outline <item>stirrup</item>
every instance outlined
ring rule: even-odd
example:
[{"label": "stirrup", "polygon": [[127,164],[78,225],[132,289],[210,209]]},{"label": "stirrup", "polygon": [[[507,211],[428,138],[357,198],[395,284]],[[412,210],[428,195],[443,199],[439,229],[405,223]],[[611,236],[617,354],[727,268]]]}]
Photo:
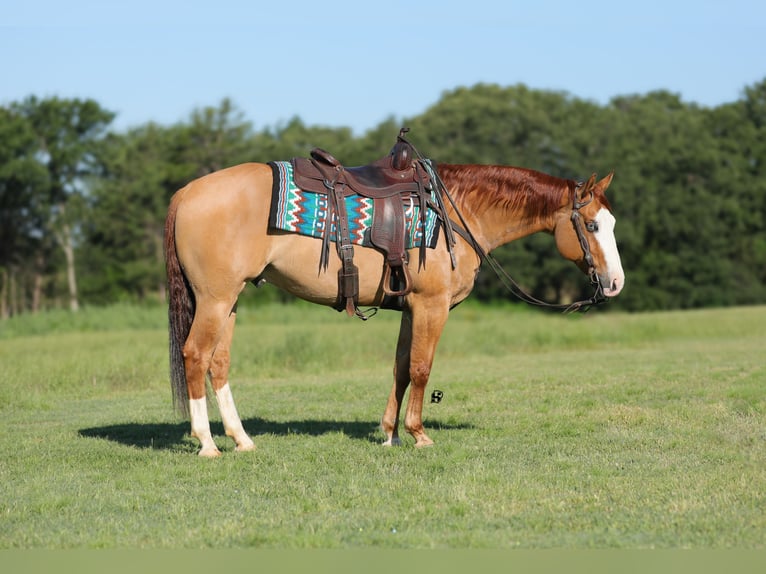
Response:
[{"label": "stirrup", "polygon": [[391,279],[397,277],[398,273],[387,263],[385,269],[383,280],[383,288],[385,296],[396,297],[400,297],[409,294],[412,290],[412,282],[410,273],[406,263],[400,266],[397,266],[396,271],[401,270],[403,274],[403,285],[401,289],[396,290],[391,287]]}]

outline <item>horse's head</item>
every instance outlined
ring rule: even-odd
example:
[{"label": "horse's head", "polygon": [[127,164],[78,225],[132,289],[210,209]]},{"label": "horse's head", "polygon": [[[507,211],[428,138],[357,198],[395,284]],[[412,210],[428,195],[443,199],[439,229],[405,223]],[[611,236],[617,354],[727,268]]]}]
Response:
[{"label": "horse's head", "polygon": [[597,183],[595,174],[586,182],[577,186],[574,192],[573,204],[557,213],[554,234],[557,248],[564,257],[576,263],[580,269],[600,284],[605,296],[613,297],[620,293],[624,285],[625,278],[614,234],[615,220],[604,192],[611,182],[613,174],[611,173]]}]

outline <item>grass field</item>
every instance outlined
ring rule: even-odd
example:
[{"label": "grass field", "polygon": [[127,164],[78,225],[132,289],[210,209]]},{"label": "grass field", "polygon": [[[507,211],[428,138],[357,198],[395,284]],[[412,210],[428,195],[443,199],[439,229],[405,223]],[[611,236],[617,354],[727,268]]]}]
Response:
[{"label": "grass field", "polygon": [[171,411],[164,310],[123,307],[17,318],[0,324],[0,548],[694,548],[766,548],[766,307],[630,315],[596,311],[584,316],[567,317],[466,304],[454,311],[440,344],[429,388],[444,391],[442,403],[425,405],[424,418],[436,446],[419,451],[406,436],[402,448],[384,449],[378,425],[390,387],[398,314],[382,312],[366,324],[320,307],[300,304],[240,310],[231,383],[245,425],[258,444],[255,453],[235,453],[213,409],[210,414],[223,458],[200,460],[186,423]]}]

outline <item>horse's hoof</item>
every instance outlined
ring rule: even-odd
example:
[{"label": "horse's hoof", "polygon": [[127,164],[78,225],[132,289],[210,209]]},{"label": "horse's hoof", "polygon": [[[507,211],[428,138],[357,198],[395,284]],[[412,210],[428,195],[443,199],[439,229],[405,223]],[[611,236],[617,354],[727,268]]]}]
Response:
[{"label": "horse's hoof", "polygon": [[417,448],[430,447],[434,445],[434,441],[427,437],[426,437],[416,441],[415,446]]},{"label": "horse's hoof", "polygon": [[212,448],[204,448],[200,450],[198,454],[200,457],[211,458],[221,457],[221,451],[214,447]]},{"label": "horse's hoof", "polygon": [[244,452],[253,451],[256,449],[255,445],[252,441],[246,444],[238,445],[234,448],[236,452]]},{"label": "horse's hoof", "polygon": [[382,445],[388,447],[397,446],[401,446],[401,440],[397,437],[392,437],[383,442]]}]

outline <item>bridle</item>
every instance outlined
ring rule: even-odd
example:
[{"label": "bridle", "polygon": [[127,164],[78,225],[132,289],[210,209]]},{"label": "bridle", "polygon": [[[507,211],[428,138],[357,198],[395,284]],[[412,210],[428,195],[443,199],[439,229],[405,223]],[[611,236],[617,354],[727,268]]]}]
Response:
[{"label": "bridle", "polygon": [[[590,306],[607,302],[608,298],[604,295],[603,286],[596,271],[588,240],[583,229],[583,219],[579,210],[592,202],[594,198],[592,190],[589,197],[584,201],[577,201],[577,192],[582,186],[584,182],[578,182],[573,195],[573,203],[572,212],[570,217],[576,232],[580,246],[584,255],[584,260],[588,267],[588,274],[591,284],[596,286],[593,296],[589,299],[573,304],[572,305],[580,304]],[[572,310],[580,310],[580,306],[578,308]]]},{"label": "bridle", "polygon": [[[437,187],[435,195],[438,209],[444,222],[444,227],[453,270],[456,266],[456,260],[452,249],[455,243],[454,232],[459,235],[468,242],[482,261],[486,261],[507,289],[518,298],[529,304],[554,310],[559,310],[566,314],[578,311],[587,311],[593,306],[607,302],[608,298],[604,294],[603,287],[596,271],[589,243],[585,233],[580,209],[591,203],[594,197],[593,192],[585,201],[577,201],[578,190],[585,184],[579,181],[573,192],[572,212],[570,217],[584,255],[584,260],[588,267],[588,275],[595,288],[593,295],[589,298],[569,304],[553,304],[538,299],[523,290],[515,280],[505,271],[497,260],[479,245],[448,190],[431,161],[423,157],[420,153],[403,135],[409,130],[404,129],[398,137],[409,144],[430,175],[432,180]],[[458,223],[447,217],[442,197],[442,193],[447,197],[460,222]]]},{"label": "bridle", "polygon": [[486,261],[507,289],[514,295],[523,301],[529,304],[554,310],[559,310],[566,314],[578,311],[587,312],[592,306],[608,302],[608,298],[604,295],[603,286],[596,271],[589,243],[583,227],[583,219],[579,210],[592,202],[594,197],[592,193],[586,201],[577,201],[577,192],[582,186],[584,182],[579,182],[574,190],[572,208],[570,219],[574,228],[588,268],[587,273],[591,283],[596,286],[593,295],[589,298],[568,304],[553,304],[538,299],[523,290],[519,285],[503,268],[493,255],[487,252],[480,246],[471,232],[446,187],[437,175],[436,179],[439,185],[449,200],[460,221],[460,225],[449,219],[449,226],[469,243],[479,256],[481,260]]}]

